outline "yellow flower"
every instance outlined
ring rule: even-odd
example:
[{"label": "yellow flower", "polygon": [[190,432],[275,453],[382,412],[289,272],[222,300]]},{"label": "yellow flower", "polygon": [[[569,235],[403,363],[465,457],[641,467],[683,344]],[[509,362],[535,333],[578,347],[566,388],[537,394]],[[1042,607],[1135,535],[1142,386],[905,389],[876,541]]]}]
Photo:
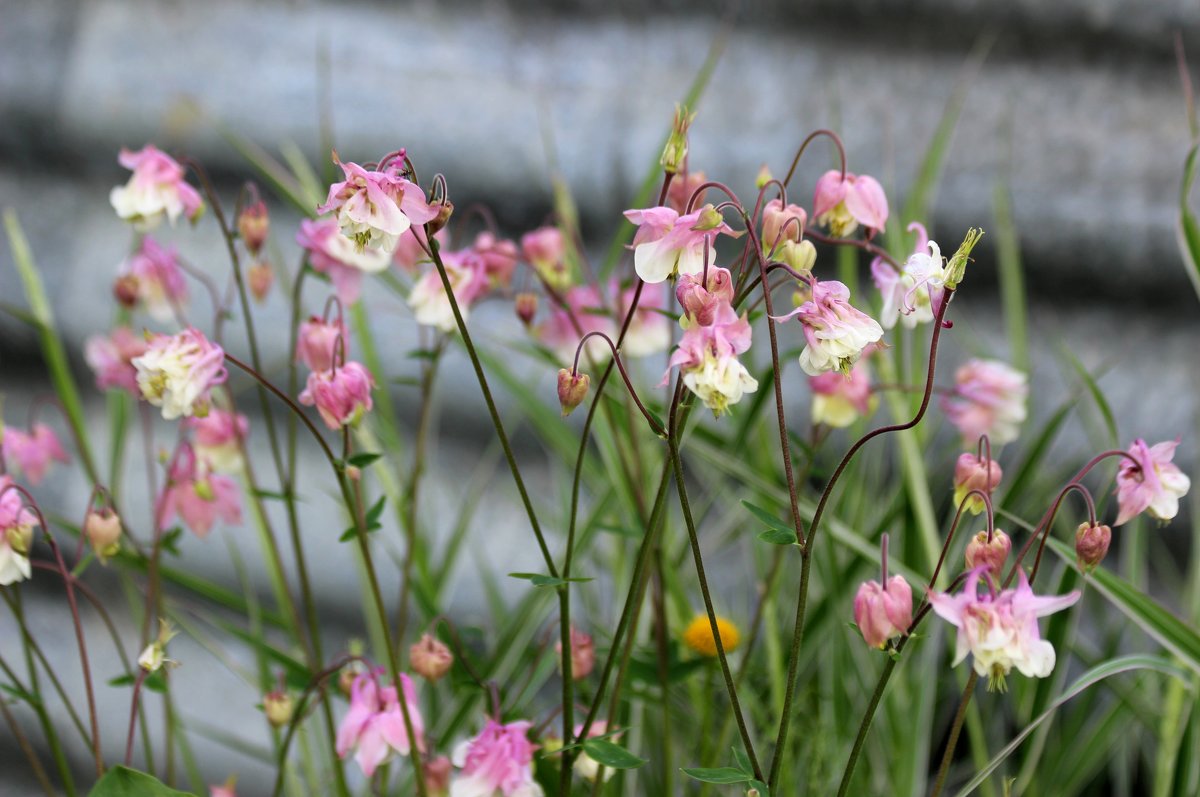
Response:
[{"label": "yellow flower", "polygon": [[[709,619],[705,613],[694,618],[683,633],[683,642],[694,651],[704,656],[711,657],[717,657],[716,641],[713,636]],[[740,641],[740,633],[736,625],[731,621],[722,617],[717,617],[716,623],[721,643],[726,653],[736,649]]]}]

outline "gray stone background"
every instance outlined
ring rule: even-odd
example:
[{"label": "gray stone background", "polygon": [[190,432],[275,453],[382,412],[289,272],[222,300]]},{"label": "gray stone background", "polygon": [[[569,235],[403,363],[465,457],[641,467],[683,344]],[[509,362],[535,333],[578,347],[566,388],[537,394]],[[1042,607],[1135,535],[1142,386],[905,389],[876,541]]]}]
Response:
[{"label": "gray stone background", "polygon": [[[1178,460],[1190,469],[1197,455],[1200,319],[1174,240],[1177,194],[1189,134],[1172,41],[1178,31],[1200,63],[1200,7],[1182,0],[1075,0],[998,3],[964,0],[657,3],[652,9],[634,0],[512,0],[508,2],[334,3],[222,0],[201,3],[100,0],[0,0],[0,205],[16,209],[46,278],[60,325],[73,352],[110,320],[109,284],[129,240],[107,203],[108,188],[124,179],[114,153],[149,142],[200,157],[229,197],[248,167],[220,135],[220,123],[267,145],[287,139],[319,163],[319,108],[327,91],[338,149],[359,161],[405,145],[425,172],[443,171],[458,205],[486,201],[512,235],[539,224],[550,209],[550,150],[575,194],[589,242],[601,247],[657,150],[665,123],[719,34],[727,39],[692,138],[692,164],[747,194],[763,161],[780,173],[808,130],[834,125],[845,137],[852,170],[881,176],[898,210],[949,98],[981,38],[995,39],[986,59],[974,72],[929,219],[936,238],[955,242],[968,225],[993,226],[993,187],[1002,183],[1011,195],[1026,270],[1035,361],[1033,411],[1042,417],[1067,394],[1072,377],[1061,372],[1053,347],[1067,344],[1089,368],[1098,368],[1124,438],[1184,438]],[[461,360],[443,379],[442,437],[432,456],[428,526],[449,524],[462,474],[475,468],[483,430],[472,377]],[[197,666],[180,670],[183,714],[197,718],[215,698],[230,706],[227,726],[261,740],[256,694],[229,673]],[[0,316],[0,383],[7,418],[18,419],[45,390],[33,335],[9,316]],[[967,349],[1004,350],[992,250],[987,240],[955,311]],[[536,569],[507,489],[501,489],[488,533],[488,564],[502,571]],[[62,653],[64,683],[78,683],[71,633],[53,585],[30,590],[32,623],[47,649]],[[353,614],[353,561],[339,549],[315,575],[334,622]],[[201,738],[196,747],[214,783],[239,770],[246,795],[263,789],[262,769]],[[223,278],[226,268],[215,226],[208,222],[173,237],[190,261]],[[396,352],[413,348],[416,332],[393,300],[369,295],[379,332]],[[233,584],[221,532],[185,545],[189,566]],[[268,357],[278,363],[286,347],[284,303],[274,298],[260,321]],[[294,217],[276,207],[274,256],[295,264]],[[482,600],[471,562],[453,591],[453,606],[469,615]],[[6,246],[0,252],[0,301],[22,303]],[[42,487],[49,502],[74,499],[85,489],[77,476]],[[478,323],[518,334],[506,307],[483,307]],[[798,172],[802,204],[826,156],[814,153]],[[127,693],[100,686],[102,706],[113,716],[127,711]],[[0,792],[21,795],[30,784],[4,781],[21,766],[0,766]],[[0,653],[14,659],[11,619],[0,619]],[[313,518],[337,527],[336,510],[313,506]],[[103,401],[93,395],[95,429],[103,429]],[[113,654],[99,640],[100,673]],[[17,755],[5,736],[0,761]],[[124,744],[109,732],[110,758]],[[180,658],[205,654],[183,645]],[[533,474],[549,487],[553,474]]]}]

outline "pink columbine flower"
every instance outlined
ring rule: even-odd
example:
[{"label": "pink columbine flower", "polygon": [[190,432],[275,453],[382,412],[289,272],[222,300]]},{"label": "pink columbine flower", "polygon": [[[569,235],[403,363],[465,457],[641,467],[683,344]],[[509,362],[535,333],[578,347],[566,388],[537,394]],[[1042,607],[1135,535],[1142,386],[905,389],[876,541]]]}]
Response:
[{"label": "pink columbine flower", "polygon": [[499,238],[489,231],[483,231],[478,234],[472,246],[474,253],[482,260],[487,277],[494,286],[509,286],[519,255],[517,245],[511,240]]},{"label": "pink columbine flower", "polygon": [[172,462],[168,471],[168,482],[163,494],[159,512],[160,522],[165,526],[175,515],[199,537],[206,537],[218,519],[229,525],[240,525],[242,521],[240,493],[237,483],[229,476],[212,473],[209,464],[199,459],[190,444],[184,443]]},{"label": "pink columbine flower", "polygon": [[846,172],[844,180],[839,170],[829,170],[816,183],[813,204],[813,214],[818,224],[828,226],[832,234],[838,237],[847,237],[861,224],[867,231],[868,237],[884,231],[889,212],[887,199],[880,182],[869,176]]},{"label": "pink columbine flower", "polygon": [[889,639],[903,635],[912,621],[912,589],[901,575],[894,575],[883,585],[873,580],[865,582],[859,588],[854,603],[855,622],[869,646],[882,649]]},{"label": "pink columbine flower", "polygon": [[118,158],[120,165],[134,172],[125,185],[114,187],[110,193],[110,201],[120,218],[132,222],[140,229],[146,230],[157,226],[165,214],[173,226],[181,214],[193,221],[200,215],[203,205],[199,192],[185,181],[185,170],[179,163],[152,145],[147,145],[136,153],[122,148]]},{"label": "pink columbine flower", "polygon": [[[586,678],[594,668],[595,656],[594,642],[591,636],[584,632],[579,630],[572,625],[570,629],[570,655],[572,667],[572,679],[577,680]],[[561,640],[556,643],[556,652],[561,666],[563,652]]]},{"label": "pink columbine flower", "polygon": [[996,594],[993,587],[981,595],[977,589],[986,567],[972,569],[966,580],[963,591],[956,595],[929,591],[929,601],[937,614],[958,628],[954,665],[960,663],[969,651],[973,656],[973,666],[976,673],[989,678],[989,688],[1004,690],[1004,677],[1015,667],[1026,677],[1047,677],[1055,666],[1055,650],[1049,642],[1040,638],[1037,619],[1072,606],[1080,597],[1078,590],[1062,596],[1035,596],[1023,571],[1018,569],[1019,586]]},{"label": "pink columbine flower", "polygon": [[955,375],[956,386],[951,394],[941,398],[941,405],[948,419],[960,431],[965,447],[974,446],[981,436],[987,435],[994,445],[1002,445],[1017,438],[1020,424],[1026,419],[1027,376],[1023,373],[997,360],[972,359],[959,368]]},{"label": "pink columbine flower", "polygon": [[544,793],[541,787],[534,779],[532,761],[537,747],[526,736],[533,723],[526,721],[517,721],[503,725],[489,717],[483,728],[475,738],[459,745],[453,752],[452,762],[463,771],[451,783],[450,797],[543,797]]},{"label": "pink columbine flower", "polygon": [[762,249],[769,256],[778,244],[785,240],[797,243],[801,241],[807,220],[807,212],[801,207],[794,204],[783,205],[782,200],[777,198],[771,200],[765,205],[762,215]]},{"label": "pink columbine flower", "polygon": [[681,275],[676,284],[676,298],[685,312],[681,322],[685,329],[694,324],[705,326],[718,323],[718,314],[731,312],[734,298],[734,289],[732,277],[728,269],[713,266],[708,269],[706,279],[703,274]]},{"label": "pink columbine flower", "polygon": [[898,320],[907,328],[914,328],[918,323],[931,323],[940,307],[945,291],[945,264],[937,244],[927,238],[923,226],[915,222],[908,229],[918,231],[918,248],[898,270],[881,258],[875,258],[870,266],[873,280],[883,299],[880,321],[885,329],[892,329]]},{"label": "pink columbine flower", "polygon": [[[708,180],[704,171],[695,172],[681,172],[675,175],[669,184],[666,201],[668,206],[681,214],[685,212],[688,204],[696,190]],[[695,206],[703,205],[707,189],[696,198]]]},{"label": "pink columbine flower", "polygon": [[151,337],[146,352],[131,361],[137,372],[137,383],[143,397],[152,405],[161,407],[163,418],[168,420],[196,415],[202,417],[209,412],[211,390],[227,380],[227,372],[224,365],[224,351],[193,327],[172,336],[156,334]]},{"label": "pink columbine flower", "polygon": [[1137,463],[1123,457],[1118,470],[1116,488],[1119,510],[1118,517],[1114,525],[1122,525],[1143,511],[1148,511],[1152,518],[1164,522],[1174,518],[1178,511],[1179,499],[1189,491],[1190,480],[1172,461],[1179,440],[1162,442],[1149,447],[1141,438],[1135,440],[1128,450],[1129,454]]},{"label": "pink columbine flower", "polygon": [[707,265],[711,267],[716,260],[715,241],[717,234],[734,235],[734,231],[722,219],[719,213],[709,204],[693,212],[682,216],[668,206],[628,210],[623,213],[629,221],[639,226],[632,243],[636,274],[647,283],[660,283],[677,274],[697,274],[705,267],[705,248],[708,253]]},{"label": "pink columbine flower", "polygon": [[684,384],[719,418],[732,405],[738,403],[745,394],[756,391],[758,384],[737,357],[750,347],[752,331],[746,317],[737,318],[733,310],[718,310],[718,322],[708,326],[693,325],[687,329],[670,359],[660,386],[668,383],[672,367],[680,366]]},{"label": "pink columbine flower", "polygon": [[[604,297],[600,289],[593,285],[580,285],[568,289],[562,296],[566,308],[556,304],[551,308],[547,320],[538,327],[538,337],[542,343],[551,348],[561,364],[571,367],[574,362],[577,348],[584,335],[594,331],[602,332],[615,341],[618,332],[617,324],[605,309]],[[604,364],[611,355],[611,350],[606,342],[597,335],[587,340],[580,355],[582,363]]]},{"label": "pink columbine flower", "polygon": [[113,388],[123,389],[136,396],[140,395],[137,379],[137,370],[131,361],[146,352],[148,346],[144,337],[136,334],[128,327],[118,327],[107,337],[100,335],[89,337],[85,344],[85,359],[95,374],[97,387],[102,390]]},{"label": "pink columbine flower", "polygon": [[[990,496],[1002,479],[1002,469],[994,459],[982,460],[974,453],[967,452],[960,455],[956,463],[954,477],[954,504],[961,504],[968,494],[975,490],[980,490]],[[979,496],[973,494],[964,507],[973,514],[978,515],[984,510],[985,504]]]},{"label": "pink columbine flower", "polygon": [[31,566],[28,556],[34,528],[38,523],[36,514],[25,505],[20,493],[11,487],[15,484],[9,475],[0,475],[0,586],[7,586],[31,577]]},{"label": "pink columbine flower", "polygon": [[343,321],[326,321],[317,316],[312,316],[306,321],[301,323],[297,335],[296,360],[303,363],[312,371],[326,371],[332,369],[339,355],[344,360],[349,354],[349,336]]},{"label": "pink columbine flower", "polygon": [[571,276],[566,257],[566,245],[561,231],[555,226],[544,226],[523,235],[520,242],[522,255],[530,264],[546,284],[557,290],[561,290],[571,285]]},{"label": "pink columbine flower", "polygon": [[[662,284],[645,284],[621,346],[621,357],[641,358],[666,351],[671,344],[671,324],[667,316],[660,311],[666,308],[666,290]],[[633,286],[619,292],[617,306],[617,316],[615,326],[619,327],[631,307],[637,288]]]},{"label": "pink columbine flower", "polygon": [[39,485],[53,460],[65,464],[69,463],[70,459],[53,429],[42,423],[35,423],[30,432],[0,426],[0,434],[4,459],[11,464],[15,464],[32,486]]},{"label": "pink columbine flower", "polygon": [[195,451],[201,459],[207,461],[214,471],[226,473],[239,473],[243,465],[242,449],[249,433],[249,422],[246,416],[230,411],[214,409],[205,418],[194,417],[186,420],[184,426],[193,431]]},{"label": "pink columbine flower", "polygon": [[437,218],[438,210],[428,203],[420,187],[401,176],[399,165],[394,161],[382,170],[368,170],[354,162],[342,163],[334,153],[334,161],[342,168],[345,179],[330,186],[326,202],[316,210],[320,213],[334,213],[341,234],[352,242],[356,251],[377,250],[390,256],[396,247],[399,238],[413,225],[423,225]]},{"label": "pink columbine flower", "polygon": [[811,289],[811,298],[789,313],[774,320],[783,321],[798,315],[807,343],[798,360],[804,372],[811,376],[834,370],[849,373],[850,367],[859,360],[867,346],[880,340],[883,334],[882,327],[871,317],[853,307],[849,302],[849,290],[842,282],[830,281],[813,281]]},{"label": "pink columbine flower", "polygon": [[809,377],[809,384],[812,391],[812,422],[836,428],[848,427],[860,418],[870,415],[877,403],[870,387],[869,369],[864,361],[859,361],[850,370],[848,375],[838,371],[832,371]]},{"label": "pink columbine flower", "polygon": [[373,405],[371,391],[374,385],[373,377],[363,365],[354,361],[349,361],[336,368],[326,371],[310,373],[304,390],[298,398],[302,404],[317,407],[322,419],[329,428],[336,431],[347,425],[353,426],[357,424],[365,412],[371,411]]},{"label": "pink columbine flower", "polygon": [[346,305],[356,303],[360,295],[363,273],[370,274],[385,271],[391,262],[391,254],[376,248],[357,249],[353,241],[340,233],[337,220],[327,217],[314,220],[301,220],[296,242],[307,251],[313,269],[328,276],[332,282],[339,299]]},{"label": "pink columbine flower", "polygon": [[[441,257],[464,323],[468,318],[471,305],[488,290],[488,281],[485,262],[479,255],[469,249],[453,252],[444,252]],[[458,329],[450,302],[437,268],[430,268],[414,285],[407,300],[417,323],[435,327],[446,334]]]},{"label": "pink columbine flower", "polygon": [[177,309],[186,306],[188,298],[188,289],[185,276],[179,264],[176,250],[172,247],[164,247],[149,236],[145,236],[138,250],[121,265],[119,279],[126,280],[129,287],[136,287],[136,296],[153,318],[161,323],[175,319]]},{"label": "pink columbine flower", "polygon": [[[403,757],[410,754],[412,741],[409,736],[395,685],[380,685],[383,669],[360,673],[351,686],[350,709],[339,725],[336,742],[336,750],[339,757],[344,758],[355,749],[355,759],[367,777],[371,777],[375,771],[394,751]],[[399,676],[418,750],[425,751],[424,726],[412,680],[402,672]]]}]

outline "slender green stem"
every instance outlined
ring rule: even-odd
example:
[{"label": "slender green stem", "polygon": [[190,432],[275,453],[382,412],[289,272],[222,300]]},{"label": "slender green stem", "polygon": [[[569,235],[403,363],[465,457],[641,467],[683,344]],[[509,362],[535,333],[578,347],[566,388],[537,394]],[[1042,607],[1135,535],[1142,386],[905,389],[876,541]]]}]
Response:
[{"label": "slender green stem", "polygon": [[6,701],[0,699],[0,710],[13,735],[26,758],[35,777],[47,797],[55,797],[55,790],[44,768],[19,724],[8,708]]},{"label": "slender green stem", "polygon": [[898,661],[898,657],[889,657],[884,667],[863,717],[839,786],[838,797],[843,797],[847,794],[856,764],[870,727],[875,712]]},{"label": "slender green stem", "polygon": [[972,670],[966,685],[955,716],[945,750],[937,774],[931,797],[938,797],[944,787],[953,755],[978,678],[978,674]]}]

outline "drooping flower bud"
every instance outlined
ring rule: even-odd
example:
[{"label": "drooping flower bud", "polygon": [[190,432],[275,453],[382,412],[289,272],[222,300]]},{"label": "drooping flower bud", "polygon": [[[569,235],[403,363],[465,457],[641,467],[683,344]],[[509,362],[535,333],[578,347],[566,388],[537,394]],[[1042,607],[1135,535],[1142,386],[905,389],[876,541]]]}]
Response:
[{"label": "drooping flower bud", "polygon": [[1107,525],[1098,524],[1094,525],[1086,521],[1078,526],[1075,537],[1076,542],[1075,547],[1079,567],[1086,571],[1091,571],[1102,562],[1106,555],[1111,542],[1111,528]]},{"label": "drooping flower bud", "polygon": [[[955,466],[954,483],[955,488],[954,499],[955,505],[961,504],[968,494],[976,490],[984,492],[990,496],[1002,479],[1002,470],[995,460],[982,461],[975,453],[964,453],[959,456]],[[976,515],[980,514],[985,508],[983,500],[977,495],[972,495],[965,505],[965,509]]]},{"label": "drooping flower bud", "polygon": [[250,291],[255,301],[261,304],[267,298],[274,283],[275,275],[273,268],[266,261],[260,261],[253,264],[247,271],[247,280]]},{"label": "drooping flower bud", "polygon": [[[685,213],[688,206],[697,190],[708,181],[705,172],[701,170],[692,172],[684,171],[675,174],[668,187],[666,199],[666,206],[673,209],[680,214]],[[707,189],[699,193],[695,200],[694,205],[703,204]]]},{"label": "drooping flower bud", "polygon": [[794,204],[783,205],[779,198],[769,201],[763,209],[762,220],[762,248],[769,255],[778,244],[785,240],[797,243],[801,241],[807,220],[807,212],[801,207]]},{"label": "drooping flower bud", "polygon": [[1008,535],[999,528],[994,528],[990,543],[986,530],[978,532],[970,541],[966,548],[965,556],[966,570],[972,570],[979,567],[987,566],[994,579],[1000,577],[1007,559],[1011,551],[1011,540]]},{"label": "drooping flower bud", "polygon": [[294,698],[283,688],[267,693],[263,698],[263,710],[271,726],[277,728],[283,727],[289,724],[293,718],[295,706]]},{"label": "drooping flower bud", "polygon": [[452,215],[454,210],[454,206],[452,202],[447,199],[439,203],[430,204],[430,208],[437,212],[435,216],[426,226],[431,234],[435,234],[444,228]]},{"label": "drooping flower bud", "polygon": [[120,548],[119,542],[122,531],[120,517],[108,507],[99,509],[89,512],[85,521],[84,532],[97,556],[102,563],[115,554]]},{"label": "drooping flower bud", "polygon": [[884,648],[888,640],[905,633],[912,620],[912,591],[906,580],[901,575],[894,575],[883,585],[873,580],[863,583],[858,590],[854,603],[855,622],[868,645],[875,648]]},{"label": "drooping flower bud", "polygon": [[296,350],[296,359],[313,371],[327,371],[333,368],[335,357],[339,354],[344,358],[349,356],[349,337],[344,323],[328,322],[316,316],[312,316],[301,324],[298,331]]},{"label": "drooping flower bud", "polygon": [[268,210],[264,202],[260,198],[240,211],[237,221],[238,233],[250,254],[256,257],[261,249],[269,233],[270,225],[270,219]]},{"label": "drooping flower bud", "polygon": [[689,113],[686,106],[676,105],[672,127],[659,163],[667,174],[676,174],[684,168],[688,152],[688,129],[695,118],[695,113]]},{"label": "drooping flower bud", "polygon": [[422,635],[419,641],[410,647],[410,659],[412,670],[431,682],[437,682],[450,670],[454,661],[454,656],[446,645],[431,635],[427,633]]},{"label": "drooping flower bud", "polygon": [[113,297],[122,308],[129,309],[135,308],[139,300],[139,278],[133,274],[121,274],[114,280],[112,288]]},{"label": "drooping flower bud", "polygon": [[786,239],[779,243],[774,252],[775,259],[785,263],[800,274],[810,274],[818,254],[813,243],[807,239],[799,242]]},{"label": "drooping flower bud", "polygon": [[299,396],[300,404],[316,406],[327,427],[335,431],[344,426],[355,426],[361,419],[364,413],[370,411],[373,405],[371,394],[374,383],[372,375],[361,363],[350,361],[332,370],[312,373],[308,377],[306,388]]},{"label": "drooping flower bud", "polygon": [[558,373],[558,395],[563,417],[567,416],[584,401],[588,393],[590,385],[590,376],[581,372],[575,373],[563,367]]},{"label": "drooping flower bud", "polygon": [[525,326],[529,327],[532,323],[536,314],[538,306],[538,298],[536,294],[527,292],[523,292],[516,295],[514,302],[515,313]]},{"label": "drooping flower bud", "polygon": [[[592,637],[572,626],[570,630],[570,654],[572,666],[572,679],[577,680],[586,678],[594,668],[595,658],[594,643]],[[556,652],[561,666],[563,655],[561,639],[556,645]]]}]

